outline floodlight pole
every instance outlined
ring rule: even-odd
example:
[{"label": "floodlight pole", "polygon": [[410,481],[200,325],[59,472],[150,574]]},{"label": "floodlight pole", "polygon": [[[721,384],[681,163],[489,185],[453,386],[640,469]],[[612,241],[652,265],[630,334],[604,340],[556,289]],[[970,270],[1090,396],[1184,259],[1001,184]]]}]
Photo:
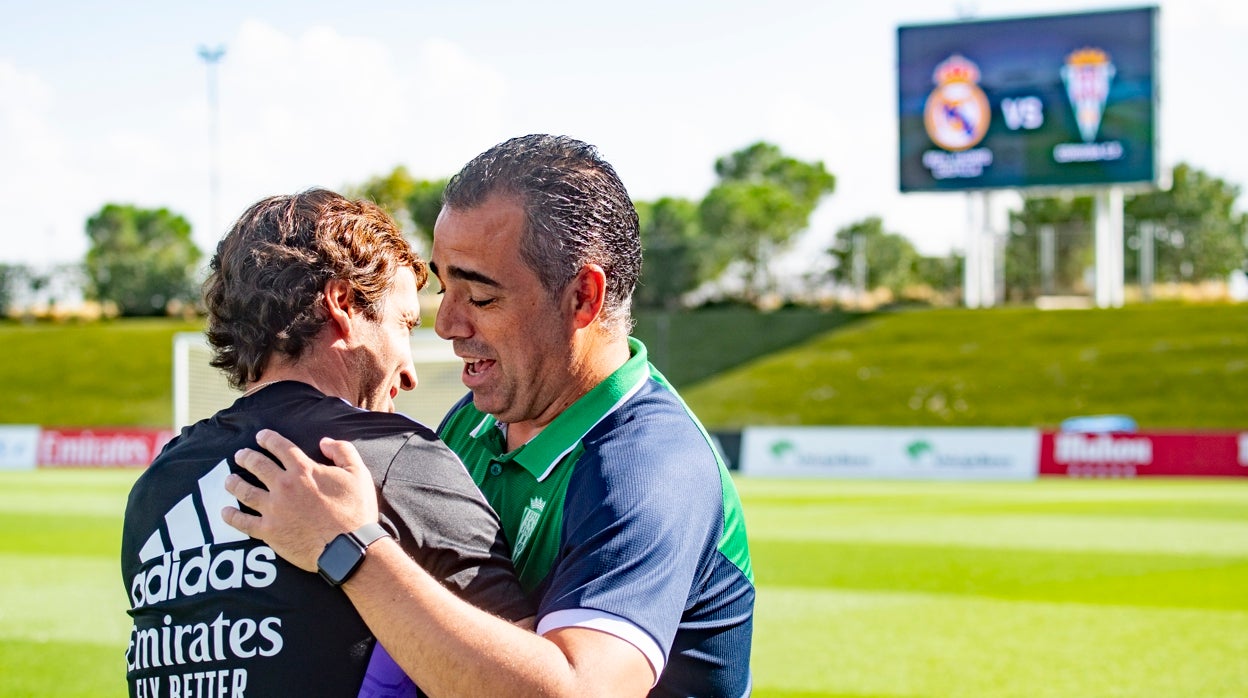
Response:
[{"label": "floodlight pole", "polygon": [[217,85],[217,66],[225,53],[224,45],[214,48],[200,47],[198,54],[207,66],[207,91],[209,118],[210,144],[210,196],[209,229],[213,236],[218,236],[217,223],[219,195],[219,139]]}]

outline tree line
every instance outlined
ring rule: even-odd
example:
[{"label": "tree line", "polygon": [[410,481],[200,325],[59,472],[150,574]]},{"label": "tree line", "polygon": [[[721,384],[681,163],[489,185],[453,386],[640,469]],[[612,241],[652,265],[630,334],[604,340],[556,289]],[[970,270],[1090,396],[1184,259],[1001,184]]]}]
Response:
[{"label": "tree line", "polygon": [[[757,142],[718,159],[714,164],[716,182],[701,200],[671,197],[636,202],[644,252],[643,274],[634,299],[638,307],[671,310],[688,305],[697,290],[720,283],[720,299],[756,305],[781,289],[769,263],[792,245],[821,201],[835,192],[836,178],[820,161],[802,161],[765,142]],[[152,316],[197,306],[204,254],[194,243],[188,219],[165,208],[149,209],[109,202],[85,222],[89,248],[83,263],[51,272],[77,280],[87,298],[109,304],[122,316]],[[1248,219],[1234,208],[1240,188],[1183,163],[1173,168],[1170,187],[1127,195],[1124,207],[1125,274],[1129,282],[1145,273],[1158,282],[1224,278],[1232,269],[1243,269],[1248,255]],[[1093,208],[1091,195],[1026,195],[1021,210],[1012,213],[1004,241],[1004,272],[1008,298],[1019,301],[1059,292],[1078,292],[1093,261]],[[837,229],[824,253],[825,270],[808,273],[803,280],[808,289],[885,289],[892,298],[957,298],[962,279],[962,257],[924,257],[905,236],[887,230],[883,218],[872,216]],[[349,196],[372,199],[391,213],[416,244],[428,250],[447,179],[417,179],[399,165],[389,172],[343,188]],[[0,310],[8,310],[19,290],[35,294],[50,283],[49,273],[18,265],[0,265]]]}]

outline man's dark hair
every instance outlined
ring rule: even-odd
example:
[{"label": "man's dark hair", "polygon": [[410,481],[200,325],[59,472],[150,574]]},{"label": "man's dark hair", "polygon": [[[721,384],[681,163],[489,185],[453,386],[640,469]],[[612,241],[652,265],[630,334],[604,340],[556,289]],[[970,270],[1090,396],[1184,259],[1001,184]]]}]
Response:
[{"label": "man's dark hair", "polygon": [[379,320],[384,300],[398,270],[409,267],[415,273],[418,290],[427,282],[426,264],[416,255],[392,218],[372,202],[350,200],[326,189],[313,189],[295,195],[269,197],[248,208],[219,243],[203,288],[208,317],[207,337],[214,350],[211,365],[224,370],[232,386],[239,389],[259,378],[275,352],[295,361],[328,320],[323,301],[325,284],[333,278],[348,282],[352,290],[352,304],[370,320]]},{"label": "man's dark hair", "polygon": [[641,269],[641,245],[636,211],[625,188],[612,166],[603,160],[594,146],[565,136],[539,134],[514,138],[495,146],[473,159],[447,183],[443,196],[444,206],[456,210],[471,210],[496,194],[518,196],[525,210],[526,224],[520,246],[521,256],[552,296],[563,290],[585,264],[596,263],[605,270],[607,288],[602,323],[610,332],[626,334],[631,330],[630,303]]}]

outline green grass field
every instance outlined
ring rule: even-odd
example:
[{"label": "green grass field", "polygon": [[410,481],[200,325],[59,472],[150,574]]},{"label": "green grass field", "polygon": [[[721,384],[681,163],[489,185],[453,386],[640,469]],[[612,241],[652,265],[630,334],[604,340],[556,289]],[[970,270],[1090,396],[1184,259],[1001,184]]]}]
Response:
[{"label": "green grass field", "polygon": [[[931,697],[1244,697],[1248,672],[1248,480],[1039,481],[1022,483],[928,483],[740,479],[758,585],[754,661],[756,696]],[[137,470],[0,472],[0,696],[124,696],[124,653],[129,627],[117,553],[125,496]]]}]

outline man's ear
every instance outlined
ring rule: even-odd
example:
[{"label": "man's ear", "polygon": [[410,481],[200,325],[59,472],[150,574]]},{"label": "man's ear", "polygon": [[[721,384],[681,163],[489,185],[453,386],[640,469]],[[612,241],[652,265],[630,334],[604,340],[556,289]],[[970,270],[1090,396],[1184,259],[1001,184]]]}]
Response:
[{"label": "man's ear", "polygon": [[340,336],[350,336],[352,328],[351,322],[354,317],[355,311],[353,304],[354,293],[349,283],[341,279],[331,279],[326,282],[324,289],[324,303],[329,322]]},{"label": "man's ear", "polygon": [[580,269],[570,285],[574,328],[579,329],[589,326],[600,314],[605,303],[606,285],[605,271],[598,264],[587,264]]}]

